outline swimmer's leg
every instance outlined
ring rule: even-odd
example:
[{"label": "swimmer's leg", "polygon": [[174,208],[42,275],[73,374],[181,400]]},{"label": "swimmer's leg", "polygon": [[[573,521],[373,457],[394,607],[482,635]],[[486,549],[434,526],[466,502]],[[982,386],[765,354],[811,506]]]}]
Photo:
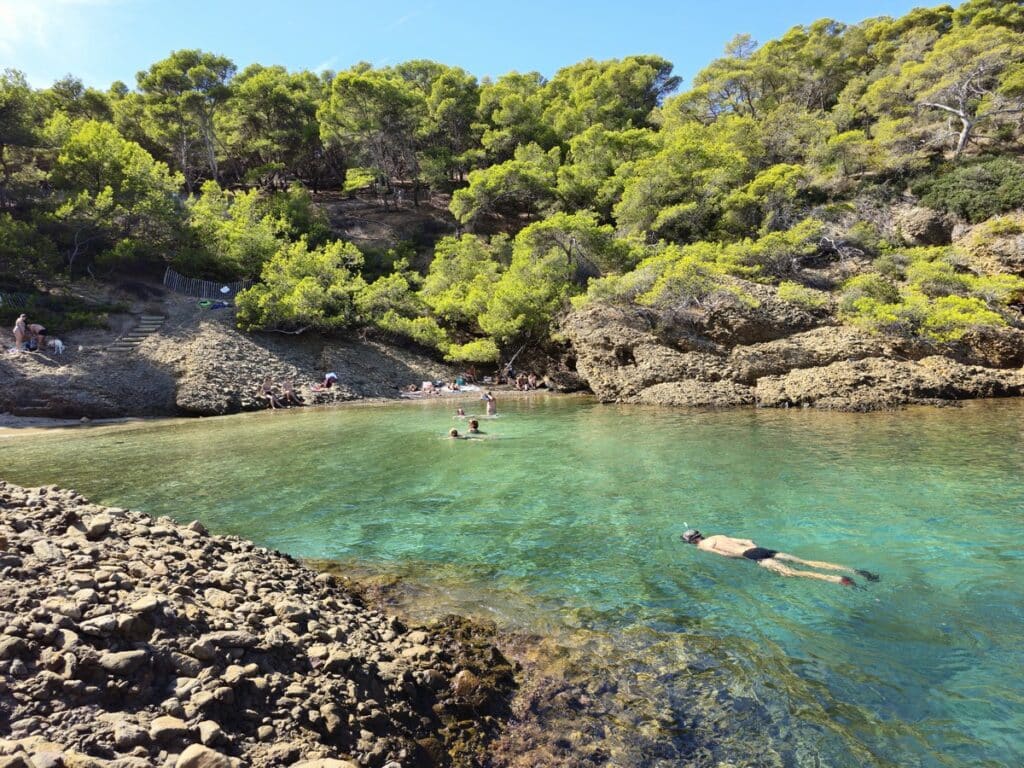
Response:
[{"label": "swimmer's leg", "polygon": [[826,574],[822,574],[809,571],[802,571],[793,569],[779,562],[775,559],[767,559],[758,561],[758,565],[781,575],[795,577],[799,577],[815,579],[840,584],[853,586],[854,582],[849,577]]},{"label": "swimmer's leg", "polygon": [[815,561],[805,560],[783,552],[779,552],[773,557],[776,559],[825,570],[844,571],[850,573],[856,573],[856,571],[852,568],[837,564],[821,561]]}]

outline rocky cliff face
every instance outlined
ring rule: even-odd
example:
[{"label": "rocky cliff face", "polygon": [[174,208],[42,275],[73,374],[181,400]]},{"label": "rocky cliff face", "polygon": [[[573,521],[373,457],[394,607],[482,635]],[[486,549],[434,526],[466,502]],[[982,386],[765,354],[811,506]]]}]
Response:
[{"label": "rocky cliff face", "polygon": [[573,312],[562,326],[577,355],[577,370],[601,401],[713,407],[748,405],[783,407],[799,405],[848,410],[870,410],[914,403],[935,403],[980,397],[1013,396],[1024,393],[1024,331],[1014,328],[972,331],[956,344],[940,350],[931,345],[872,335],[839,324],[827,310],[809,312],[779,299],[775,288],[747,283],[743,289],[758,300],[755,308],[741,302],[726,303],[710,309],[662,310],[598,304]]}]

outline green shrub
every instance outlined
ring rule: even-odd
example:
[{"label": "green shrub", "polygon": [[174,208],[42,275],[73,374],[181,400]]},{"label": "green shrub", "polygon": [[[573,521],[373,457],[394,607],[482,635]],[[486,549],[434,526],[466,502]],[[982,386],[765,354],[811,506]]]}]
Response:
[{"label": "green shrub", "polygon": [[296,243],[284,246],[262,267],[261,282],[237,295],[237,319],[240,327],[247,330],[274,328],[303,330],[315,328],[325,330],[341,328],[357,321],[356,298],[365,287],[365,282],[356,270],[362,265],[362,255],[354,245],[337,241],[316,249],[309,249],[304,239]]},{"label": "green shrub", "polygon": [[879,304],[893,304],[899,302],[900,294],[896,285],[890,280],[877,273],[866,273],[851,278],[844,283],[840,300],[840,311],[847,313],[853,313],[857,312],[856,306],[859,301],[866,299]]},{"label": "green shrub", "polygon": [[464,344],[451,344],[444,359],[454,362],[492,363],[498,360],[500,351],[493,339],[487,338],[480,338]]},{"label": "green shrub", "polygon": [[892,252],[883,254],[874,260],[872,265],[875,271],[886,278],[895,281],[904,279],[905,271],[911,260],[904,253],[898,252]]},{"label": "green shrub", "polygon": [[406,317],[393,310],[388,310],[376,321],[376,325],[386,331],[406,337],[424,346],[437,349],[443,352],[447,350],[449,346],[447,334],[432,317]]},{"label": "green shrub", "polygon": [[370,168],[355,167],[347,169],[343,187],[343,191],[348,194],[353,195],[357,192],[367,189],[373,185],[377,178],[376,172]]},{"label": "green shrub", "polygon": [[927,296],[937,297],[963,294],[968,290],[969,278],[965,275],[957,274],[949,263],[944,261],[928,261],[920,260],[912,262],[907,268],[905,275],[908,282]]},{"label": "green shrub", "polygon": [[970,329],[980,327],[999,327],[1007,324],[1003,317],[990,309],[986,303],[980,299],[972,297],[946,296],[937,299],[930,305],[921,325],[921,332],[924,336],[940,342],[949,342],[958,340]]},{"label": "green shrub", "polygon": [[924,204],[935,209],[953,212],[975,224],[996,215],[1024,206],[1024,163],[1009,157],[1001,156],[978,162],[960,165],[937,177],[929,177],[918,180],[911,188]]},{"label": "green shrub", "polygon": [[817,310],[829,305],[829,295],[821,291],[815,290],[791,281],[783,281],[778,287],[778,296],[781,300],[786,301],[807,310]]}]

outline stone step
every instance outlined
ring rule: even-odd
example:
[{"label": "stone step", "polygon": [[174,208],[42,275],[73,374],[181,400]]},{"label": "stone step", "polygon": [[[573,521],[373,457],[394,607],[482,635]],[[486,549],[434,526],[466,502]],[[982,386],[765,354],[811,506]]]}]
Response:
[{"label": "stone step", "polygon": [[166,320],[166,316],[142,315],[139,320],[143,322],[149,321],[162,323]]},{"label": "stone step", "polygon": [[141,324],[135,328],[138,330],[142,330],[153,331],[157,330],[163,326],[159,325],[151,325]]}]

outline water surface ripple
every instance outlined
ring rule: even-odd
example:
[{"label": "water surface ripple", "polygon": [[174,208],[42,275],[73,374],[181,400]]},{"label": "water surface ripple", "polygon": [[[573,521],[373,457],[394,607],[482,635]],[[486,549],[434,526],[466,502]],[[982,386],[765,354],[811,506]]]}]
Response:
[{"label": "water surface ripple", "polygon": [[[230,418],[142,423],[0,438],[3,478],[22,484],[60,483],[104,502],[184,519],[199,518],[217,532],[238,534],[297,556],[329,559],[398,572],[429,588],[444,606],[491,616],[507,627],[565,634],[617,680],[617,688],[647,700],[660,734],[683,744],[698,733],[715,737],[706,760],[729,760],[746,753],[732,745],[756,743],[764,765],[1007,766],[1024,764],[1024,628],[1022,520],[1024,516],[1024,403],[978,403],[964,408],[853,415],[794,410],[705,412],[597,405],[579,398],[503,401],[498,418],[481,420],[486,438],[453,442],[442,437],[451,426],[465,427],[447,402],[254,414]],[[878,571],[883,581],[858,592],[816,582],[780,578],[752,565],[699,552],[677,540],[686,525],[753,538],[765,546]]]}]

